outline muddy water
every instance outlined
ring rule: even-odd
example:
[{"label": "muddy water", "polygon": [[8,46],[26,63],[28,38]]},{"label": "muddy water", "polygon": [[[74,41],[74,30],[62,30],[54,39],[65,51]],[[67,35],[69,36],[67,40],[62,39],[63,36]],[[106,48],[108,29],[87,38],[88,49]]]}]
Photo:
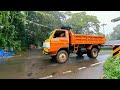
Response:
[{"label": "muddy water", "polygon": [[36,79],[50,75],[58,75],[62,74],[62,72],[69,70],[71,70],[75,72],[76,72],[76,69],[81,67],[86,66],[86,67],[94,63],[96,63],[100,61],[105,60],[104,58],[106,58],[111,55],[109,54],[107,54],[99,55],[97,59],[90,59],[85,55],[82,57],[81,58],[76,56],[75,54],[71,54],[69,59],[66,63],[62,64],[59,64],[54,61],[53,60],[52,62],[50,57],[44,57],[40,55],[41,51],[42,50],[36,49],[38,50],[33,50],[26,53],[26,55],[18,56],[11,58],[1,63],[0,64],[0,79],[4,78],[5,79]]}]

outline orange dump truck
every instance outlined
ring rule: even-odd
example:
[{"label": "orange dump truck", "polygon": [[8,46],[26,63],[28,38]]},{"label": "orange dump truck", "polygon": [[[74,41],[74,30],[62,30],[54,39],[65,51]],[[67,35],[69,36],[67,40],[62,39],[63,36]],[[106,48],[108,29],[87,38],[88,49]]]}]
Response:
[{"label": "orange dump truck", "polygon": [[46,55],[50,55],[51,57],[56,59],[58,63],[64,63],[68,60],[70,52],[71,53],[75,53],[79,56],[81,57],[83,54],[87,54],[88,57],[93,58],[97,58],[99,52],[101,47],[105,42],[105,36],[97,36],[91,35],[79,34],[75,34],[72,32],[70,27],[63,27],[60,29],[55,29],[51,34],[49,38],[44,41],[43,46],[43,53]]}]

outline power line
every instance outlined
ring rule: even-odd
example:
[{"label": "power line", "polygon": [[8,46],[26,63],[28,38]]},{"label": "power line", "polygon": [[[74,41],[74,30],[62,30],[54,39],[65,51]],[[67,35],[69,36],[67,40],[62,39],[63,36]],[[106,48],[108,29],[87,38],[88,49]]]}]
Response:
[{"label": "power line", "polygon": [[38,24],[38,23],[28,20],[24,20],[30,23],[34,23],[32,24],[38,25],[42,27],[48,28],[49,27],[41,24]]},{"label": "power line", "polygon": [[[43,27],[48,28],[48,26],[43,25],[29,20],[23,19],[27,22],[32,23],[39,26]],[[38,14],[40,12],[36,11],[32,11]]]}]

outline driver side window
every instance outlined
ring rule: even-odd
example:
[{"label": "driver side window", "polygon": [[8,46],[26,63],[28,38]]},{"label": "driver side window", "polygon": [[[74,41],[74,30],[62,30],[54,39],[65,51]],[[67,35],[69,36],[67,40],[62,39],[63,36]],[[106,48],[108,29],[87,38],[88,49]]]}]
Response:
[{"label": "driver side window", "polygon": [[56,38],[65,37],[65,31],[56,31],[53,38]]}]

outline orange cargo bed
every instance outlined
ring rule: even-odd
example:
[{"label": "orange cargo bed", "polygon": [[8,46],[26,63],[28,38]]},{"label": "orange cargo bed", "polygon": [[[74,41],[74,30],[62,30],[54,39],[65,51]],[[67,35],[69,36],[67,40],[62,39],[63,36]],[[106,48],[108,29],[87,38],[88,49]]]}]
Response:
[{"label": "orange cargo bed", "polygon": [[105,36],[98,36],[92,35],[78,34],[74,34],[72,33],[70,34],[71,38],[70,40],[71,44],[105,44]]}]

